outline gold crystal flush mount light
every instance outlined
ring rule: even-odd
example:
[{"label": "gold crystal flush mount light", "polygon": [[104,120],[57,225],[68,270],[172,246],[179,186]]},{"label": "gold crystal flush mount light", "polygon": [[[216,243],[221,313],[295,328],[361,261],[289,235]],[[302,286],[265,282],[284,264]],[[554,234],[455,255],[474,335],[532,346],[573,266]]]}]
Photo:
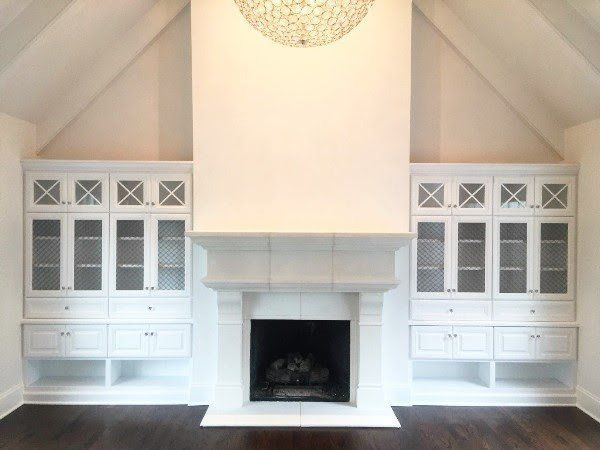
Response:
[{"label": "gold crystal flush mount light", "polygon": [[287,46],[300,47],[311,47],[325,45],[341,38],[358,25],[365,16],[374,0],[235,0],[244,17],[252,26],[274,41]]}]

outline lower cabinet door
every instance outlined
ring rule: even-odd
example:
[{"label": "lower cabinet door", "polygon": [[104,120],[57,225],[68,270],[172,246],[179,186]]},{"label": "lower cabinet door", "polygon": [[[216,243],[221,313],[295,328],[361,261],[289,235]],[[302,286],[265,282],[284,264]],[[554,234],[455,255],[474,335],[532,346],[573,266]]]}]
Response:
[{"label": "lower cabinet door", "polygon": [[438,326],[413,326],[411,329],[411,353],[413,358],[418,359],[448,359],[452,358],[452,327]]},{"label": "lower cabinet door", "polygon": [[44,358],[63,357],[65,354],[65,327],[62,325],[25,325],[23,329],[24,337],[24,356],[32,358]]},{"label": "lower cabinet door", "polygon": [[536,356],[536,341],[535,328],[525,327],[494,327],[494,358],[500,360],[533,360]]},{"label": "lower cabinet door", "polygon": [[107,356],[107,332],[106,325],[68,325],[66,328],[66,357],[102,358]]},{"label": "lower cabinet door", "polygon": [[149,352],[149,333],[147,325],[110,325],[108,328],[108,357],[147,357]]},{"label": "lower cabinet door", "polygon": [[536,350],[537,358],[541,360],[571,360],[576,359],[576,342],[577,330],[573,328],[536,328]]},{"label": "lower cabinet door", "polygon": [[491,327],[463,327],[455,326],[453,329],[453,359],[492,359],[493,355],[492,345],[493,337],[493,332]]},{"label": "lower cabinet door", "polygon": [[150,357],[189,357],[191,354],[191,326],[186,324],[168,325],[155,324],[149,325],[150,333]]}]

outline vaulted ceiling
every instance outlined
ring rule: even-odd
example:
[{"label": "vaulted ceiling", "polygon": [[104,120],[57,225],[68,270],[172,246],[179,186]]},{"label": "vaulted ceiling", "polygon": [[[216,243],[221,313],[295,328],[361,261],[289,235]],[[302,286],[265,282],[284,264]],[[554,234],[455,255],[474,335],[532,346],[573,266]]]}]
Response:
[{"label": "vaulted ceiling", "polygon": [[[600,0],[414,0],[415,8],[481,76],[533,131],[558,153],[562,153],[564,128],[600,117]],[[36,124],[38,128],[38,147],[42,148],[81,113],[160,33],[190,0],[0,0],[0,111]]]}]

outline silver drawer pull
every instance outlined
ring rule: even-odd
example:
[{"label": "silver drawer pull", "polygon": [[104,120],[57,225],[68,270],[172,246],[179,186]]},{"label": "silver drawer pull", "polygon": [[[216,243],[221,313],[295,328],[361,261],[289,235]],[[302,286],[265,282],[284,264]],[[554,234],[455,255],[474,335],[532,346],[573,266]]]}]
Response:
[{"label": "silver drawer pull", "polygon": [[453,308],[450,308],[449,311],[449,313],[453,313],[454,312]]},{"label": "silver drawer pull", "polygon": [[457,338],[457,334],[454,334],[453,337],[456,338]]},{"label": "silver drawer pull", "polygon": [[148,334],[150,333],[146,332],[145,331],[144,336],[148,336]]},{"label": "silver drawer pull", "polygon": [[535,314],[536,310],[535,309],[531,309],[530,312],[531,314]]},{"label": "silver drawer pull", "polygon": [[68,305],[64,307],[65,310],[69,310],[70,308]]},{"label": "silver drawer pull", "polygon": [[152,311],[151,310],[154,308],[152,306],[148,306],[148,310]]},{"label": "silver drawer pull", "polygon": [[448,333],[448,338],[452,338],[452,334]]}]

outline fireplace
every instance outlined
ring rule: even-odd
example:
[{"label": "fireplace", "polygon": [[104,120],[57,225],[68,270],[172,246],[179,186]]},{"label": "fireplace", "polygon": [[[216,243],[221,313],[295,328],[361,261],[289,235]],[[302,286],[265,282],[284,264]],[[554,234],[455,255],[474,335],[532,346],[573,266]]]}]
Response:
[{"label": "fireplace", "polygon": [[250,401],[259,401],[348,402],[350,398],[350,321],[344,320],[251,320],[250,349]]}]

